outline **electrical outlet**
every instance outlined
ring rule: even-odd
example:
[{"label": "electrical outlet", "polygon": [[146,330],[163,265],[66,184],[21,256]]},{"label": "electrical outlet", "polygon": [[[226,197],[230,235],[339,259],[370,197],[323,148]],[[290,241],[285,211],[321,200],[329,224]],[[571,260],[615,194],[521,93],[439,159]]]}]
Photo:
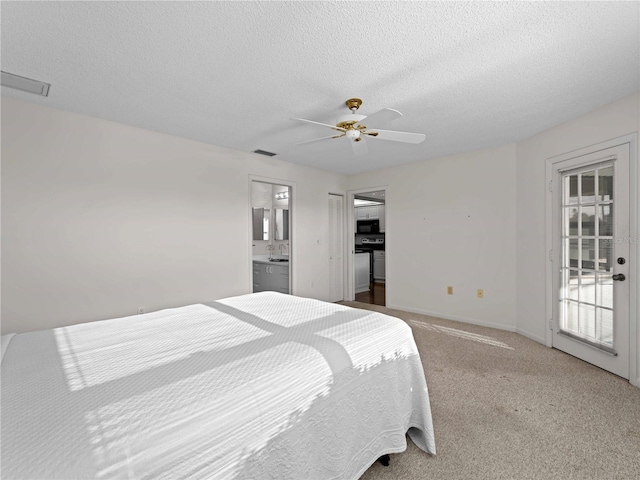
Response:
[{"label": "electrical outlet", "polygon": [[448,286],[447,289],[447,294],[449,295],[453,295],[453,288],[452,286]]},{"label": "electrical outlet", "polygon": [[139,306],[137,310],[137,313],[140,314],[144,314],[145,312],[145,310],[143,306]]},{"label": "electrical outlet", "polygon": [[479,298],[483,298],[484,294],[483,289],[477,289],[477,297]]}]

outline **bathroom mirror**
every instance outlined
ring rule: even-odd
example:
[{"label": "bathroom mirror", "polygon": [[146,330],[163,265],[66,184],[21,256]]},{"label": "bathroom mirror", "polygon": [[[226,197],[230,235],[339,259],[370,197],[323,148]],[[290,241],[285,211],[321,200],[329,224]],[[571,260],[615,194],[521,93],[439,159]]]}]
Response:
[{"label": "bathroom mirror", "polygon": [[269,240],[270,218],[270,209],[260,208],[253,208],[253,240]]},{"label": "bathroom mirror", "polygon": [[274,210],[275,214],[275,227],[274,236],[275,240],[280,241],[289,240],[289,211],[286,209],[277,208]]}]

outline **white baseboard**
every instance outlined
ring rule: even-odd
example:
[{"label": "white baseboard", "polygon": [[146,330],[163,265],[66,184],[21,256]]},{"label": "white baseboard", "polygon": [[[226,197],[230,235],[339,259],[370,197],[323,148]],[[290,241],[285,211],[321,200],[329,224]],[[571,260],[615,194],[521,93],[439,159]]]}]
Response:
[{"label": "white baseboard", "polygon": [[546,345],[546,339],[537,335],[531,334],[531,333],[521,329],[516,328],[516,333],[517,333],[541,344]]},{"label": "white baseboard", "polygon": [[516,332],[516,328],[512,326],[503,325],[470,318],[449,315],[447,314],[408,307],[399,305],[387,304],[386,307],[389,308],[414,313],[421,314],[444,319],[449,320],[486,327],[509,331]]}]

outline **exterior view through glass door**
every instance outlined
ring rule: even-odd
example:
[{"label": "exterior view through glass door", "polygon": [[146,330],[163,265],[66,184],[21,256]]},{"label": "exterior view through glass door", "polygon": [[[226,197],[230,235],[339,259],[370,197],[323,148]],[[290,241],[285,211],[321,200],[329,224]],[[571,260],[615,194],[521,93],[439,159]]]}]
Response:
[{"label": "exterior view through glass door", "polygon": [[629,378],[629,283],[627,278],[629,273],[629,147],[619,146],[572,159],[557,166],[554,184],[558,185],[554,213],[554,225],[557,229],[555,252],[559,267],[556,271],[554,326],[553,346],[625,378]]}]

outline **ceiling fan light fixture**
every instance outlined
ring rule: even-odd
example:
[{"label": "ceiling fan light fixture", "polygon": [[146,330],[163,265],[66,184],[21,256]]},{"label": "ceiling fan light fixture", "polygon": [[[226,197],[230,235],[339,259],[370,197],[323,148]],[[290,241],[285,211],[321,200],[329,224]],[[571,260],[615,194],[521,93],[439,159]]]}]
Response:
[{"label": "ceiling fan light fixture", "polygon": [[[424,134],[378,129],[380,125],[402,117],[399,111],[389,108],[385,108],[371,115],[361,115],[356,113],[363,101],[359,99],[353,98],[346,101],[346,106],[350,109],[350,113],[339,117],[337,125],[332,125],[302,118],[292,118],[294,120],[329,128],[342,133],[313,139],[298,143],[295,145],[314,143],[318,141],[344,137],[350,140],[354,155],[365,155],[368,151],[365,141],[361,141],[367,136],[394,142],[417,144],[422,142],[427,138]],[[366,120],[366,124],[362,123]]]},{"label": "ceiling fan light fixture", "polygon": [[360,132],[359,130],[351,129],[346,132],[346,136],[349,140],[356,141],[360,140]]}]

